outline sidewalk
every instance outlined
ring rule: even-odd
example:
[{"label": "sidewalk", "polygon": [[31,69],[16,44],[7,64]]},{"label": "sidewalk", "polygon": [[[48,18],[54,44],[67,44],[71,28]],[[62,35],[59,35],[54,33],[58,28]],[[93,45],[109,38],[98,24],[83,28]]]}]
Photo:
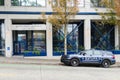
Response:
[{"label": "sidewalk", "polygon": [[32,64],[45,65],[58,65],[62,64],[59,59],[27,59],[23,57],[13,57],[9,58],[3,57],[0,56],[0,63],[4,63],[13,64]]},{"label": "sidewalk", "polygon": [[[43,65],[61,65],[62,64],[59,59],[28,59],[30,58],[27,59],[23,57],[15,57],[17,56],[9,58],[8,58],[0,56],[0,63],[14,64],[30,64]],[[117,62],[117,63],[111,66],[112,67],[120,67],[120,62]]]}]

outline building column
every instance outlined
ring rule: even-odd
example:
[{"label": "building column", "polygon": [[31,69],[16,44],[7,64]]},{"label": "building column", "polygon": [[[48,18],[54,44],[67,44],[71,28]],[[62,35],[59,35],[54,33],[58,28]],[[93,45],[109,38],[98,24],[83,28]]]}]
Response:
[{"label": "building column", "polygon": [[86,50],[91,49],[91,27],[90,23],[91,25],[90,19],[85,19],[84,22],[84,46]]},{"label": "building column", "polygon": [[52,57],[53,55],[53,47],[52,34],[52,26],[47,20],[46,25],[47,26],[46,29],[47,27],[46,32],[46,45],[47,47],[46,46],[47,52],[47,57]]},{"label": "building column", "polygon": [[6,18],[8,19],[5,19],[5,36],[6,34],[5,39],[5,56],[8,57],[12,57],[13,52],[13,48],[12,44],[13,46],[12,37],[12,32],[11,27],[12,23],[10,19]]},{"label": "building column", "polygon": [[120,47],[119,42],[120,42],[119,39],[119,26],[115,26],[115,49],[118,50],[119,50],[119,45]]},{"label": "building column", "polygon": [[4,0],[5,2],[4,1],[5,7],[10,8],[11,4],[11,0]]}]

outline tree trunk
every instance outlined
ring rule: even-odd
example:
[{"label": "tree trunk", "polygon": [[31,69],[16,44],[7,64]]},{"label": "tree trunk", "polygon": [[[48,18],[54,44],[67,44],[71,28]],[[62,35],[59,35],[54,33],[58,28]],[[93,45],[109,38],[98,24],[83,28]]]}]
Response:
[{"label": "tree trunk", "polygon": [[67,24],[65,24],[64,31],[64,55],[67,55]]},{"label": "tree trunk", "polygon": [[64,40],[64,55],[67,55],[67,1],[65,0],[65,18],[64,31],[64,37],[65,35]]}]

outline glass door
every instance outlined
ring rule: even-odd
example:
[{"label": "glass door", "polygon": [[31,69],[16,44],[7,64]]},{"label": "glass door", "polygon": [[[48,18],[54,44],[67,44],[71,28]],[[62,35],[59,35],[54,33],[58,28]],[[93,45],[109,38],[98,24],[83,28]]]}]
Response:
[{"label": "glass door", "polygon": [[26,34],[18,34],[18,38],[19,50],[19,54],[23,54],[26,49]]},{"label": "glass door", "polygon": [[14,50],[14,55],[22,55],[26,49],[26,33],[18,32],[20,31],[15,31],[14,35],[15,33],[14,40],[15,38],[13,45],[14,49],[13,52]]}]

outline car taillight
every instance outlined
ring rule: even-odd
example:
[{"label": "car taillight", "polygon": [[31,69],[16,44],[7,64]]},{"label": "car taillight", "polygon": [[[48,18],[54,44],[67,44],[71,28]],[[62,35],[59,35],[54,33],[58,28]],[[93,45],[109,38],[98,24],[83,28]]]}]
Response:
[{"label": "car taillight", "polygon": [[115,59],[115,56],[113,54],[112,58]]}]

